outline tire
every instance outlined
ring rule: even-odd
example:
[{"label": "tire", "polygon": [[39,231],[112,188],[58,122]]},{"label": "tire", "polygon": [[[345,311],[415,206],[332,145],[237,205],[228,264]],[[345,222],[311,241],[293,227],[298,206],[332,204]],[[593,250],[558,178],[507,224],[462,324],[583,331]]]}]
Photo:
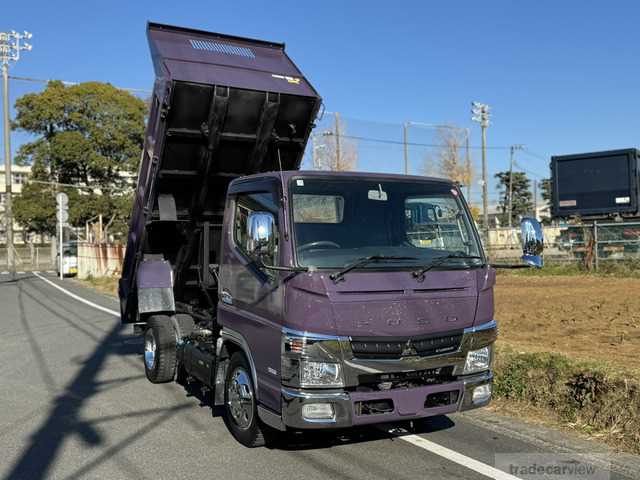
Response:
[{"label": "tire", "polygon": [[272,441],[275,432],[259,420],[257,410],[257,403],[255,395],[255,388],[251,374],[251,370],[247,360],[242,352],[235,352],[231,357],[227,371],[224,389],[224,422],[235,439],[244,446],[251,448],[264,446]]},{"label": "tire", "polygon": [[176,368],[176,338],[174,329],[170,317],[160,315],[150,317],[147,329],[144,336],[144,360],[145,372],[148,380],[153,383],[164,383],[172,381],[174,379]]}]

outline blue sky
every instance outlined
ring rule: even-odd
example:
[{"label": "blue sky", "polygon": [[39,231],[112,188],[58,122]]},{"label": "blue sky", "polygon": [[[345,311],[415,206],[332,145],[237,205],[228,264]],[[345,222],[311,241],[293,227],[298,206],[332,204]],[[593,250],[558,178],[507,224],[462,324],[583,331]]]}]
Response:
[{"label": "blue sky", "polygon": [[[548,155],[637,146],[640,129],[640,45],[637,32],[640,2],[545,1],[387,2],[372,1],[272,2],[142,1],[72,2],[32,0],[27,4],[4,2],[0,31],[27,29],[33,33],[33,48],[10,73],[17,75],[78,81],[99,80],[127,87],[150,89],[154,78],[145,37],[145,22],[149,20],[239,35],[287,42],[287,51],[324,98],[327,109],[350,117],[396,123],[410,120],[434,123],[453,123],[472,129],[472,144],[479,144],[479,128],[469,120],[469,104],[474,99],[491,105],[493,117],[488,136],[490,145],[526,144],[532,154],[520,154],[519,164],[541,176],[548,173]],[[494,172],[508,167],[508,150],[489,151],[490,170]],[[37,87],[13,81],[12,97]],[[25,136],[14,135],[14,148]],[[389,169],[401,168],[399,157]],[[374,163],[359,168],[375,169]]]}]

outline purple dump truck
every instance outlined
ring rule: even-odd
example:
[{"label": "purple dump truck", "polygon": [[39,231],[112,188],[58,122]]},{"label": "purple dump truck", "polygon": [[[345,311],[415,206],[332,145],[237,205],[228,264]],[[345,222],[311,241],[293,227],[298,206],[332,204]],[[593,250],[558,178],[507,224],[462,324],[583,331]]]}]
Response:
[{"label": "purple dump truck", "polygon": [[[157,79],[155,84],[119,291],[122,320],[144,335],[144,365],[150,382],[197,382],[210,391],[215,405],[223,405],[225,422],[236,439],[247,446],[261,446],[270,433],[287,430],[324,429],[415,419],[485,406],[491,398],[493,344],[497,334],[493,305],[495,270],[487,264],[481,241],[460,189],[448,180],[412,176],[298,171],[321,99],[283,50],[285,45],[149,23],[148,36]],[[542,239],[538,222],[523,220],[524,262],[540,267]]]}]

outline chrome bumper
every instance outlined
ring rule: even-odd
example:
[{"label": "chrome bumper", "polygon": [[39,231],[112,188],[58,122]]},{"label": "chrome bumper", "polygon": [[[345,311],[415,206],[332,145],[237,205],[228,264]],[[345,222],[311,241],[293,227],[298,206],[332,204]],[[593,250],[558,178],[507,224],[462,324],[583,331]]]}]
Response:
[{"label": "chrome bumper", "polygon": [[[497,326],[495,320],[481,325],[464,329],[458,350],[446,354],[424,357],[412,356],[391,360],[361,359],[352,354],[349,337],[316,336],[309,352],[311,357],[342,363],[344,383],[348,391],[341,389],[324,390],[304,389],[286,386],[281,389],[281,425],[292,429],[344,428],[362,424],[380,423],[407,420],[468,410],[484,406],[490,402],[490,397],[473,403],[473,392],[475,388],[492,383],[493,375],[491,371],[470,375],[462,375],[467,352],[493,343],[497,337]],[[416,388],[368,392],[364,393],[351,390],[359,385],[359,377],[364,374],[379,374],[434,369],[453,366],[452,374],[455,380],[447,383]],[[354,406],[356,401],[393,399],[394,411],[382,414],[357,416]],[[332,419],[305,419],[302,414],[303,405],[313,403],[330,403],[335,411]],[[443,406],[426,408],[424,402],[429,394],[458,390],[458,402]],[[296,382],[297,368],[292,368],[290,372],[283,372],[283,380]]]},{"label": "chrome bumper", "polygon": [[[492,384],[493,375],[491,370],[483,373],[461,378],[453,382],[410,389],[402,389],[364,393],[335,390],[323,392],[282,388],[282,424],[286,427],[294,429],[324,429],[345,428],[360,425],[410,420],[474,409],[485,406],[490,402],[490,397],[481,401],[473,402],[473,391],[479,386]],[[392,412],[382,414],[357,416],[354,407],[356,401],[367,400],[379,400],[392,398],[395,406]],[[329,403],[333,406],[334,417],[330,419],[305,419],[302,413],[302,406],[313,403]],[[424,403],[428,395],[450,391],[459,391],[458,401],[450,405],[425,408]]]}]

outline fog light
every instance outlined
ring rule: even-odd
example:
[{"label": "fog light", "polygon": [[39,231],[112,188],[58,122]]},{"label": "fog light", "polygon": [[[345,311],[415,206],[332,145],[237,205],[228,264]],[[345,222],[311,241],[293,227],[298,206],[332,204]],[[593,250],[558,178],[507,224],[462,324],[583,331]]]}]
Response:
[{"label": "fog light", "polygon": [[472,403],[477,404],[483,403],[489,400],[491,396],[491,384],[485,384],[474,388],[472,396]]},{"label": "fog light", "polygon": [[315,403],[311,404],[307,404],[303,405],[302,410],[302,415],[304,419],[309,420],[330,420],[334,418],[334,409],[332,404],[328,403]]}]

